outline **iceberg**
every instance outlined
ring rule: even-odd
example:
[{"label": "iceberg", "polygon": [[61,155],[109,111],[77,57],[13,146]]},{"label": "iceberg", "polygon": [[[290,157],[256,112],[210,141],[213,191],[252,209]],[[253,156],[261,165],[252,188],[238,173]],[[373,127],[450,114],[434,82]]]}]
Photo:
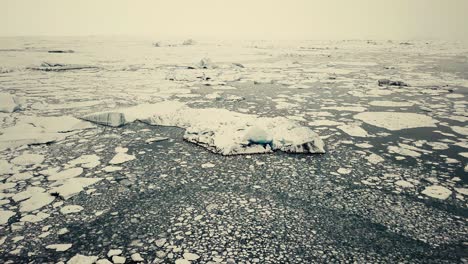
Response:
[{"label": "iceberg", "polygon": [[308,127],[301,126],[297,122],[284,117],[260,117],[255,115],[239,113],[223,109],[213,108],[199,109],[191,108],[183,103],[175,101],[166,101],[158,103],[137,105],[133,107],[107,112],[100,112],[84,116],[82,119],[103,125],[116,127],[137,121],[143,122],[151,125],[170,126],[180,127],[185,129],[184,139],[204,147],[212,152],[224,155],[267,153],[277,150],[294,153],[325,153],[324,143],[320,137]]}]

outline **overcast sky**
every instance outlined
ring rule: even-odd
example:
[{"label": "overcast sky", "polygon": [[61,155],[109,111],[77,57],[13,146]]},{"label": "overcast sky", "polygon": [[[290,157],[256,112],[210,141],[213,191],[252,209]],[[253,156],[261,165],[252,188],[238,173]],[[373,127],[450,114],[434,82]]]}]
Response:
[{"label": "overcast sky", "polygon": [[0,0],[0,35],[144,35],[162,37],[200,38],[205,37],[221,38],[270,39],[430,39],[468,40],[468,0],[229,0],[138,0],[134,1],[114,0]]}]

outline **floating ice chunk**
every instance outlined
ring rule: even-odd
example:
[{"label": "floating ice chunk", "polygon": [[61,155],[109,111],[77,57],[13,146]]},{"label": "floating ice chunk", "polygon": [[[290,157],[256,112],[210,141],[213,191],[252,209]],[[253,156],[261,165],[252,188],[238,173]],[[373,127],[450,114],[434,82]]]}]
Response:
[{"label": "floating ice chunk", "polygon": [[464,194],[462,195],[468,196],[468,188],[453,188],[455,189],[457,193]]},{"label": "floating ice chunk", "polygon": [[97,167],[100,163],[100,157],[94,154],[90,155],[83,155],[75,159],[68,162],[69,164],[74,166],[77,165],[81,165],[81,167],[86,168],[92,168]]},{"label": "floating ice chunk", "polygon": [[420,157],[421,155],[421,153],[415,151],[416,148],[410,148],[410,146],[402,144],[399,145],[401,146],[388,146],[388,148],[387,148],[390,153],[393,153],[405,156],[415,157]]},{"label": "floating ice chunk", "polygon": [[337,171],[338,173],[343,175],[350,174],[352,170],[347,168],[339,168]]},{"label": "floating ice chunk", "polygon": [[409,182],[403,180],[399,180],[395,182],[395,185],[405,188],[411,188],[415,186]]},{"label": "floating ice chunk", "polygon": [[117,171],[122,170],[122,167],[116,166],[107,166],[103,168],[103,171],[108,172],[108,173]]},{"label": "floating ice chunk", "polygon": [[[113,112],[122,115],[120,124],[126,124],[138,120],[151,125],[174,126],[185,128],[184,139],[202,146],[216,153],[227,155],[254,153],[265,153],[277,150],[299,153],[325,153],[324,144],[320,137],[309,128],[301,126],[294,121],[283,117],[268,118],[234,112],[223,109],[210,108],[206,109],[193,109],[180,102],[168,101],[160,103],[141,105]],[[271,144],[261,144],[254,142],[249,142],[245,137],[251,126],[260,128],[268,133],[268,137],[272,139]],[[105,118],[101,118],[106,113],[96,113],[84,117],[84,119],[98,123],[113,126],[114,122],[107,122]]]},{"label": "floating ice chunk", "polygon": [[362,129],[359,125],[355,124],[346,124],[348,125],[344,125],[338,126],[338,128],[347,134],[354,137],[367,137],[369,136],[366,130]]},{"label": "floating ice chunk", "polygon": [[17,183],[14,183],[9,182],[5,183],[0,183],[0,191],[6,190],[9,189],[16,187]]},{"label": "floating ice chunk", "polygon": [[373,106],[390,107],[409,107],[414,105],[414,103],[410,102],[406,102],[388,101],[372,101],[368,103]]},{"label": "floating ice chunk", "polygon": [[215,164],[210,163],[208,162],[209,163],[205,163],[200,166],[203,168],[211,168],[215,167]]},{"label": "floating ice chunk", "polygon": [[452,191],[451,191],[445,187],[436,185],[432,185],[425,188],[421,193],[430,197],[438,199],[443,200],[447,199],[452,193]]},{"label": "floating ice chunk", "polygon": [[343,111],[352,112],[363,112],[367,110],[367,108],[359,106],[345,106],[341,107],[322,107],[322,109],[329,110]]},{"label": "floating ice chunk", "polygon": [[436,120],[431,117],[419,114],[414,113],[396,112],[364,112],[355,115],[354,118],[374,126],[381,127],[394,131],[397,130],[413,128],[424,127],[436,127],[437,120]]},{"label": "floating ice chunk", "polygon": [[126,120],[125,115],[124,113],[114,112],[105,112],[101,113],[88,115],[83,117],[84,120],[87,120],[96,123],[108,126],[117,127],[123,126],[124,125],[128,123],[126,122],[131,122],[134,120]]},{"label": "floating ice chunk", "polygon": [[120,249],[110,249],[107,254],[107,257],[111,258],[112,256],[121,255],[123,251]]},{"label": "floating ice chunk", "polygon": [[65,199],[68,199],[84,190],[85,187],[92,185],[102,180],[102,178],[85,178],[80,177],[76,178],[73,178],[62,181],[57,182],[58,187],[55,187],[48,191],[49,194],[56,194],[60,196]]},{"label": "floating ice chunk", "polygon": [[451,129],[455,132],[462,135],[467,136],[468,136],[468,126],[463,127],[459,126],[450,126]]},{"label": "floating ice chunk", "polygon": [[9,161],[4,160],[0,160],[0,175],[5,175],[12,174],[16,172],[14,169],[13,165],[8,162]]},{"label": "floating ice chunk", "polygon": [[382,157],[376,154],[373,153],[366,158],[371,164],[377,164],[382,162],[385,160]]},{"label": "floating ice chunk", "polygon": [[152,137],[154,138],[150,138],[144,141],[148,144],[150,144],[156,142],[164,141],[170,139],[166,137]]},{"label": "floating ice chunk", "polygon": [[11,163],[18,165],[27,166],[36,165],[41,164],[44,160],[44,155],[27,153],[23,153],[23,154],[11,160]]},{"label": "floating ice chunk", "polygon": [[311,126],[319,126],[317,127],[324,126],[338,126],[343,124],[343,123],[330,120],[315,120],[317,121],[309,122],[308,125]]},{"label": "floating ice chunk", "polygon": [[72,244],[52,244],[45,247],[48,249],[52,249],[56,251],[57,252],[62,252],[67,250],[71,248],[72,246]]},{"label": "floating ice chunk", "polygon": [[133,155],[125,154],[127,153],[118,152],[109,162],[109,164],[120,164],[124,163],[128,161],[134,160],[136,157]]},{"label": "floating ice chunk", "polygon": [[144,262],[144,260],[139,253],[135,253],[131,255],[131,257],[132,261],[137,262]]},{"label": "floating ice chunk", "polygon": [[199,255],[192,253],[187,253],[189,252],[183,254],[184,259],[188,260],[189,261],[193,261],[199,259],[200,257]]},{"label": "floating ice chunk", "polygon": [[10,218],[16,214],[15,212],[7,210],[4,210],[0,209],[0,225],[3,225],[7,223]]},{"label": "floating ice chunk", "polygon": [[50,215],[46,213],[40,212],[35,215],[34,214],[28,215],[23,216],[20,220],[22,222],[29,222],[34,223],[39,222],[49,217]]},{"label": "floating ice chunk", "polygon": [[76,177],[82,174],[83,172],[83,168],[79,167],[80,168],[73,168],[61,171],[55,174],[50,175],[47,179],[50,181],[64,180],[67,179]]},{"label": "floating ice chunk", "polygon": [[77,254],[69,260],[68,259],[67,264],[92,264],[96,262],[98,258],[97,256],[87,256],[79,254]]},{"label": "floating ice chunk", "polygon": [[175,263],[176,264],[191,264],[191,262],[185,259],[181,258],[180,258],[176,260]]},{"label": "floating ice chunk", "polygon": [[51,203],[55,200],[55,197],[54,197],[47,193],[42,193],[36,192],[31,195],[30,198],[20,203],[20,212],[28,212],[36,210],[41,208]]},{"label": "floating ice chunk", "polygon": [[46,190],[40,187],[36,187],[32,186],[34,187],[28,187],[26,190],[15,194],[12,198],[15,202],[19,202],[27,199],[37,193],[44,193],[45,191]]},{"label": "floating ice chunk", "polygon": [[20,107],[18,99],[14,96],[8,93],[0,93],[0,112],[9,113],[11,113],[19,109]]},{"label": "floating ice chunk", "polygon": [[65,215],[68,214],[77,213],[83,210],[84,208],[82,206],[76,205],[67,205],[69,206],[65,206],[60,209],[60,212]]},{"label": "floating ice chunk", "polygon": [[22,145],[39,144],[49,143],[62,140],[70,135],[75,134],[71,131],[75,131],[94,127],[93,124],[69,116],[57,117],[23,117],[18,120],[15,126],[10,127],[0,130],[0,150],[13,147],[17,147]]}]

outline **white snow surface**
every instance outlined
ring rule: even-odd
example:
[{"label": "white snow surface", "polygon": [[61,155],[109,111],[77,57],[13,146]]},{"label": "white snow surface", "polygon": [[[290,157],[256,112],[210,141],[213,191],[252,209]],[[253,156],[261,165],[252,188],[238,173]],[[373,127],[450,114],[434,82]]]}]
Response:
[{"label": "white snow surface", "polygon": [[[84,116],[82,119],[104,125],[118,127],[136,121],[140,121],[151,125],[174,126],[186,129],[184,139],[202,146],[216,153],[224,155],[266,153],[278,150],[295,153],[325,153],[324,144],[321,138],[309,128],[301,126],[295,121],[282,117],[259,117],[255,115],[244,114],[222,109],[213,108],[199,109],[190,108],[183,103],[175,101],[166,101],[158,103],[137,105],[133,107],[107,112],[100,112]],[[258,137],[271,139],[271,142],[257,142]],[[251,135],[256,131],[260,131],[268,135]]]}]

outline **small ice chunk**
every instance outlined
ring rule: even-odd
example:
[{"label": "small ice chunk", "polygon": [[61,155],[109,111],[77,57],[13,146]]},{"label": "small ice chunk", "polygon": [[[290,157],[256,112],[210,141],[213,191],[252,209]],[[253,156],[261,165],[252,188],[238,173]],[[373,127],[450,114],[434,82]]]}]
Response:
[{"label": "small ice chunk", "polygon": [[430,197],[442,200],[446,200],[452,193],[452,191],[451,191],[445,187],[437,185],[433,185],[425,188],[421,193]]},{"label": "small ice chunk", "polygon": [[372,153],[372,154],[365,158],[372,164],[376,164],[380,163],[384,161],[384,160],[385,159],[380,156],[376,154]]},{"label": "small ice chunk", "polygon": [[193,261],[199,259],[200,257],[199,255],[192,253],[187,253],[189,252],[183,254],[184,259],[188,260],[189,261]]},{"label": "small ice chunk", "polygon": [[395,182],[395,185],[405,188],[411,188],[415,186],[411,183],[407,181],[403,180],[399,180]]},{"label": "small ice chunk", "polygon": [[112,259],[113,263],[116,264],[124,264],[126,262],[126,258],[122,256],[113,256]]},{"label": "small ice chunk", "polygon": [[125,154],[127,153],[118,152],[109,162],[109,164],[121,164],[135,159],[136,157],[133,155]]},{"label": "small ice chunk", "polygon": [[462,135],[467,136],[468,136],[468,126],[460,127],[462,126],[450,126],[451,129],[455,132]]},{"label": "small ice chunk", "polygon": [[131,257],[132,261],[137,262],[144,262],[144,260],[139,253],[135,253],[131,255]]},{"label": "small ice chunk", "polygon": [[107,166],[103,168],[103,171],[108,172],[108,173],[118,171],[123,169],[122,167],[116,166]]},{"label": "small ice chunk", "polygon": [[67,205],[69,206],[65,206],[60,209],[60,212],[65,215],[68,214],[77,213],[83,210],[84,208],[82,206],[76,205]]},{"label": "small ice chunk", "polygon": [[15,212],[7,210],[4,210],[0,209],[0,225],[3,225],[7,223],[10,218],[16,214]]},{"label": "small ice chunk", "polygon": [[209,163],[205,163],[200,166],[203,168],[211,168],[215,167],[215,164],[210,163],[208,162]]},{"label": "small ice chunk", "polygon": [[40,212],[35,215],[34,214],[28,215],[23,216],[20,220],[22,222],[29,222],[34,223],[39,222],[49,217],[50,215],[46,213]]},{"label": "small ice chunk", "polygon": [[72,244],[52,244],[45,247],[48,249],[52,249],[56,251],[57,252],[62,252],[67,250],[71,248],[72,246]]},{"label": "small ice chunk", "polygon": [[339,168],[337,171],[338,173],[343,175],[350,174],[352,170],[347,168]]},{"label": "small ice chunk", "polygon": [[64,180],[67,179],[76,177],[82,174],[83,172],[83,168],[79,167],[80,168],[73,168],[61,171],[57,173],[51,175],[46,178],[50,181]]},{"label": "small ice chunk", "polygon": [[98,258],[97,256],[87,256],[79,254],[77,254],[69,260],[68,259],[67,264],[92,264],[96,262]]},{"label": "small ice chunk", "polygon": [[81,165],[81,167],[86,168],[92,168],[97,167],[100,163],[100,157],[94,154],[90,154],[92,155],[83,155],[75,159],[68,162],[69,164],[73,166],[77,165]]}]

